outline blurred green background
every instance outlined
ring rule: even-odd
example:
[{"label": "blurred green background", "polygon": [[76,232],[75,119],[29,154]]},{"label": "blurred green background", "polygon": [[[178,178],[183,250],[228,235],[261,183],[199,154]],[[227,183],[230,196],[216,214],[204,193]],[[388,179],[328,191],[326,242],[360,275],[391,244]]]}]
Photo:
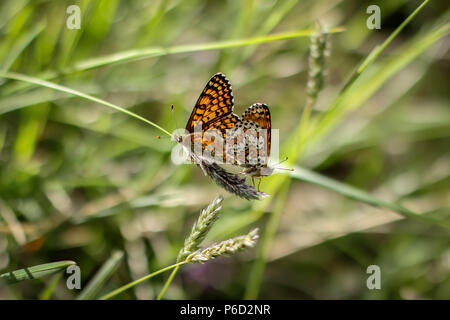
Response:
[{"label": "blurred green background", "polygon": [[[387,202],[400,204],[413,212],[449,223],[450,199],[449,14],[447,2],[434,0],[427,4],[355,83],[349,95],[334,110],[330,109],[354,69],[420,5],[421,1],[336,1],[330,0],[178,1],[49,1],[5,0],[0,3],[0,72],[15,72],[58,83],[125,108],[173,131],[175,127],[170,105],[174,103],[176,120],[182,128],[207,80],[216,72],[222,72],[231,80],[238,115],[253,102],[266,102],[271,108],[273,128],[279,128],[282,146],[299,153],[289,140],[298,125],[306,94],[309,36],[269,42],[267,35],[311,29],[317,20],[327,27],[345,27],[344,31],[330,35],[331,48],[324,86],[312,114],[312,120],[326,116],[326,121],[311,127],[311,137],[302,145],[297,165],[353,186]],[[40,86],[0,77],[0,273],[53,261],[72,260],[80,266],[83,289],[116,249],[124,251],[124,257],[98,293],[103,294],[172,263],[198,214],[218,193],[225,196],[221,217],[207,239],[207,243],[228,238],[259,226],[262,234],[258,247],[237,255],[200,264],[183,266],[164,297],[170,299],[258,298],[271,299],[450,299],[450,232],[443,226],[405,217],[386,208],[376,208],[319,185],[276,174],[262,180],[261,189],[272,195],[262,202],[242,200],[219,188],[194,165],[173,165],[169,155],[175,142],[155,137],[164,133],[130,116],[85,99]],[[80,290],[69,290],[60,274],[0,287],[0,299],[75,299]],[[166,272],[117,296],[124,299],[154,299],[168,276]],[[366,8],[373,3],[381,7],[381,30],[368,30]],[[380,266],[382,290],[368,290],[366,268],[374,264]],[[81,9],[81,29],[66,29],[67,7],[76,3]],[[264,39],[257,44],[214,49],[218,41],[256,38]],[[137,60],[114,54],[131,50],[137,54]],[[264,237],[268,229],[277,230],[273,238]],[[260,247],[267,240],[266,252]],[[245,291],[254,287],[253,295]]]}]

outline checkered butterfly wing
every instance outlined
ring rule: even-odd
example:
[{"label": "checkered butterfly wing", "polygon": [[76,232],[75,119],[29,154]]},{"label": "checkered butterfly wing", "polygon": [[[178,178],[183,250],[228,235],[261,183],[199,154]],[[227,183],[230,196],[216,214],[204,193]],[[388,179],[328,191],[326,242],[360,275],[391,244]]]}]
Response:
[{"label": "checkered butterfly wing", "polygon": [[271,137],[271,121],[269,109],[267,105],[259,103],[255,103],[248,108],[244,113],[241,118],[230,131],[227,143],[227,160],[232,159],[232,163],[245,167],[253,167],[257,168],[266,167],[270,155]]},{"label": "checkered butterfly wing", "polygon": [[[239,117],[233,113],[234,103],[231,85],[226,77],[221,73],[217,73],[209,80],[198,99],[187,123],[186,130],[192,137],[191,142],[200,144],[203,151],[210,146],[209,150],[212,157],[218,157],[224,159],[223,150],[222,146],[226,138],[227,130],[233,128],[235,124],[239,121]],[[201,131],[202,134],[194,134],[195,131]],[[196,130],[197,126],[201,126],[201,130]],[[214,142],[219,145],[210,145]],[[216,150],[221,153],[216,155]]]},{"label": "checkered butterfly wing", "polygon": [[[271,145],[271,117],[269,107],[265,104],[259,103],[255,103],[248,108],[243,114],[242,119],[254,122],[259,125],[260,128],[265,130],[259,130],[259,136],[260,140],[264,138],[263,152],[264,156],[268,159],[270,155]],[[267,164],[267,160],[265,163]]]}]

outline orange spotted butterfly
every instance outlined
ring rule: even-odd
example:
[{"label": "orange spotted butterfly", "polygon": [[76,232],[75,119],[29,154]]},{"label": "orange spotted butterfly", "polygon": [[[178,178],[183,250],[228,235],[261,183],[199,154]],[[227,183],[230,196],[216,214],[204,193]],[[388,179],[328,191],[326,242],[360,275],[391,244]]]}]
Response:
[{"label": "orange spotted butterfly", "polygon": [[[243,174],[251,175],[252,179],[271,174],[274,170],[267,167],[267,162],[270,155],[271,139],[271,116],[267,104],[257,103],[249,106],[240,119],[233,111],[234,103],[231,85],[223,73],[216,73],[208,82],[198,99],[191,114],[186,126],[186,134],[190,139],[192,146],[196,143],[201,146],[202,151],[212,149],[209,158],[220,159],[225,163],[230,163],[244,167]],[[211,136],[219,136],[222,144],[213,148],[208,148],[218,139],[211,139]],[[239,134],[250,132],[248,139],[239,139]],[[195,134],[197,126],[201,126],[201,134]],[[223,146],[223,142],[232,143],[230,148]]]}]

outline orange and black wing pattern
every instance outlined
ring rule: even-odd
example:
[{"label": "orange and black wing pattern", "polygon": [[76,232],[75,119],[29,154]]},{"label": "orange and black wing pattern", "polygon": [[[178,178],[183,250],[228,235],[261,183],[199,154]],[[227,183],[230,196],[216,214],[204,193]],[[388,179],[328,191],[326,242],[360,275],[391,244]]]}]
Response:
[{"label": "orange and black wing pattern", "polygon": [[[226,116],[221,117],[213,121],[208,122],[203,128],[204,132],[203,133],[202,140],[198,142],[200,142],[203,150],[210,149],[211,155],[217,159],[221,159],[224,163],[226,160],[226,155],[223,151],[226,149],[225,144],[227,141],[227,134],[231,134],[231,131],[228,131],[234,128],[236,123],[239,123],[240,121],[239,117],[233,113],[231,113]],[[221,140],[216,140],[218,136]]]},{"label": "orange and black wing pattern", "polygon": [[186,126],[186,130],[190,133],[194,133],[194,126],[196,122],[200,122],[202,126],[202,131],[206,131],[210,128],[221,127],[231,128],[238,118],[233,116],[226,117],[233,114],[234,103],[231,86],[227,78],[222,73],[217,73],[209,80],[197,101]]},{"label": "orange and black wing pattern", "polygon": [[[208,148],[212,150],[211,155],[215,157],[226,159],[221,150],[226,138],[227,130],[233,128],[240,119],[233,111],[234,104],[231,85],[226,77],[221,73],[217,73],[207,83],[196,103],[186,126],[187,133],[192,134],[192,143],[199,143],[204,151],[214,142],[217,148]],[[194,135],[195,128],[201,124],[201,135]],[[217,136],[221,137],[220,141],[215,140]]]},{"label": "orange and black wing pattern", "polygon": [[267,157],[270,156],[271,140],[271,118],[269,108],[266,104],[259,103],[255,103],[246,110],[242,116],[242,120],[246,120],[254,122],[259,125],[262,129],[266,129],[267,135]]}]

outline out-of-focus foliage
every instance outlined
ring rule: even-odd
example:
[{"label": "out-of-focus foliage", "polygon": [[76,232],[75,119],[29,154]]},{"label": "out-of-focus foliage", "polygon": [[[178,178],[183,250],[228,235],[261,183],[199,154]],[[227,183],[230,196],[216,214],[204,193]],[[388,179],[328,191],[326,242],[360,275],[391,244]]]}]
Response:
[{"label": "out-of-focus foliage", "polygon": [[[364,74],[338,110],[328,112],[352,71],[420,5],[420,1],[364,1],[308,0],[148,1],[90,0],[76,1],[81,9],[81,30],[66,28],[67,10],[72,1],[5,0],[0,3],[0,69],[52,81],[124,107],[172,131],[175,127],[170,106],[174,103],[177,126],[183,127],[202,88],[213,73],[222,72],[232,81],[237,114],[256,101],[270,105],[273,128],[279,129],[280,145],[287,146],[299,122],[306,95],[309,38],[302,37],[217,50],[206,46],[219,41],[254,38],[312,28],[317,20],[327,27],[344,26],[346,31],[330,35],[331,46],[324,86],[312,113],[313,120],[326,114],[327,121],[311,130],[319,132],[305,147],[296,164],[365,191],[385,201],[398,203],[414,212],[445,221],[450,221],[450,119],[448,35],[450,14],[445,1],[432,1],[411,21]],[[116,250],[124,250],[124,259],[114,259],[101,288],[95,286],[97,296],[173,263],[200,210],[219,194],[225,195],[220,220],[211,232],[209,241],[234,236],[257,226],[264,232],[273,212],[281,212],[257,296],[266,299],[372,299],[450,299],[450,232],[443,227],[404,217],[386,209],[370,206],[317,185],[292,179],[263,203],[241,200],[216,187],[195,165],[173,165],[169,152],[176,142],[156,138],[162,132],[129,116],[84,99],[39,86],[0,78],[0,273],[56,261],[72,260],[80,267],[83,289]],[[182,267],[164,298],[243,298],[258,249],[235,256]],[[55,275],[0,287],[0,299],[75,299],[80,292],[66,288],[66,277]],[[155,299],[168,275],[163,274],[118,296],[125,299]],[[374,264],[381,267],[382,290],[368,290],[366,268]],[[366,8],[373,3],[381,7],[381,30],[368,30]],[[114,53],[153,48],[144,58],[117,62]],[[163,50],[183,45],[200,45],[187,52],[170,53]],[[260,190],[265,191],[280,177],[276,175],[263,179]]]}]

